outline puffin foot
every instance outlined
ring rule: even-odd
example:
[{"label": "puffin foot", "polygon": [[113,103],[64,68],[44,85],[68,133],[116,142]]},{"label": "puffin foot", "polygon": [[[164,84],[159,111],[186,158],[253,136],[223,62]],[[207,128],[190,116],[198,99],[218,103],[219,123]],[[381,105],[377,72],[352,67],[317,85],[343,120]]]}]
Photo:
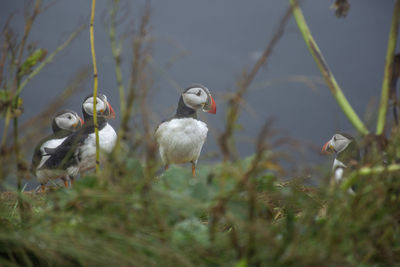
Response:
[{"label": "puffin foot", "polygon": [[39,188],[36,190],[38,194],[39,193],[45,193],[47,191],[46,188],[45,184],[41,184]]}]

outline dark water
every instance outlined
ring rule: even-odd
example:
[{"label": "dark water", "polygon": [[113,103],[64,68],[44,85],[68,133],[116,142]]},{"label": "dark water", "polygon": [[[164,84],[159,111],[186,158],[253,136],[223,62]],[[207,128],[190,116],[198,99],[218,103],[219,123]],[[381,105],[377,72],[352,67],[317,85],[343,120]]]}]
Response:
[{"label": "dark water", "polygon": [[[178,91],[174,84],[184,87],[194,82],[206,85],[211,91],[217,103],[217,116],[206,115],[211,129],[209,138],[204,148],[204,153],[217,150],[213,136],[223,129],[226,103],[225,93],[234,90],[236,80],[244,67],[251,67],[266,46],[288,5],[288,1],[239,0],[202,1],[186,0],[152,0],[151,35],[154,40],[154,82],[151,109],[154,114],[154,124],[172,113],[179,97]],[[285,34],[269,59],[267,66],[260,71],[246,97],[246,108],[242,113],[238,122],[244,127],[238,134],[239,147],[241,155],[249,155],[253,149],[251,142],[255,137],[266,118],[275,118],[276,124],[285,134],[319,147],[337,130],[355,133],[325,85],[321,84],[320,74],[304,43],[292,17]],[[368,105],[375,111],[380,95],[388,35],[394,0],[351,0],[351,10],[346,19],[337,19],[329,7],[334,1],[309,0],[303,2],[303,12],[314,36],[346,96],[362,119],[366,114]],[[87,29],[24,89],[23,94],[25,112],[22,116],[22,122],[38,113],[63,90],[68,81],[80,67],[91,64],[89,33]],[[51,52],[81,23],[89,21],[91,1],[58,1],[38,17],[29,40]],[[119,100],[114,70],[114,64],[106,25],[109,1],[97,1],[95,28],[95,37],[100,91],[107,95],[117,113]],[[10,12],[17,10],[12,25],[21,36],[23,31],[22,9],[24,0],[0,2],[0,21],[2,25]],[[120,26],[120,33],[132,29],[133,22],[137,23],[145,1],[122,1],[124,21]],[[78,93],[66,106],[80,112],[82,99],[92,91],[92,82],[88,82],[86,90]],[[124,82],[128,82],[131,51],[129,40],[124,42],[123,67]],[[315,88],[297,80],[306,77],[315,81]],[[319,162],[321,158],[316,152],[309,160]],[[164,68],[173,58],[177,58],[170,67]],[[375,126],[373,120],[369,125],[372,130]],[[118,119],[111,123],[118,127]]]}]

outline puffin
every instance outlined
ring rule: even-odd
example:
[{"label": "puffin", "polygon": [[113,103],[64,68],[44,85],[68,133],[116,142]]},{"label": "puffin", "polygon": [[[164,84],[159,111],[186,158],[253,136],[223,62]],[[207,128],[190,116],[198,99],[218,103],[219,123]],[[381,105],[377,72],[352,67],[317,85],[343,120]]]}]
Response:
[{"label": "puffin", "polygon": [[[93,103],[94,99],[93,95],[89,95],[84,100],[82,106],[82,111],[85,122],[84,127],[68,136],[57,148],[44,150],[50,155],[49,159],[44,163],[46,167],[66,170],[72,184],[79,173],[95,168],[96,142],[94,123],[93,119],[94,107]],[[112,107],[108,101],[106,95],[102,94],[98,94],[96,107],[97,111],[97,115],[99,135],[99,143],[101,152],[110,153],[116,144],[117,135],[112,126],[108,123],[108,119],[115,119],[115,113]]]},{"label": "puffin", "polygon": [[159,124],[155,131],[155,138],[159,146],[159,152],[164,166],[164,170],[167,170],[170,164],[178,164],[191,162],[192,166],[192,176],[195,177],[196,169],[196,165],[203,145],[207,136],[208,128],[206,124],[197,118],[197,110],[201,110],[212,114],[216,114],[216,104],[208,88],[200,84],[193,84],[188,87],[181,93],[175,115],[171,118]]},{"label": "puffin", "polygon": [[62,178],[65,187],[68,187],[67,175],[65,171],[58,169],[49,169],[44,166],[45,162],[51,157],[45,153],[45,148],[55,148],[59,146],[71,133],[78,130],[83,126],[84,122],[80,116],[74,111],[66,109],[59,112],[53,117],[52,124],[52,129],[53,133],[42,139],[36,146],[33,153],[31,167],[31,171],[37,179],[41,185],[41,191],[45,191],[45,186],[47,182],[51,179]]},{"label": "puffin", "polygon": [[[330,140],[326,142],[322,148],[323,153],[331,154],[335,154],[335,158],[333,164],[332,170],[336,183],[340,183],[343,179],[346,171],[351,171],[357,168],[360,162],[360,151],[354,137],[348,134],[344,133],[336,133]],[[353,185],[349,190],[351,193],[355,193],[355,188]]]}]

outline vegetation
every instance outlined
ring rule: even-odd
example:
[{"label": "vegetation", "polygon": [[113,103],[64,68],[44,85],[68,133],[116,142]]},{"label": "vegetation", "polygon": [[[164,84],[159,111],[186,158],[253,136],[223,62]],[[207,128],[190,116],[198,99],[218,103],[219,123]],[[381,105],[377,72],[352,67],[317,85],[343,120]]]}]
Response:
[{"label": "vegetation", "polygon": [[[286,138],[279,138],[271,122],[267,121],[258,135],[252,157],[240,158],[235,151],[234,134],[240,110],[240,103],[261,66],[267,63],[270,54],[284,32],[286,24],[293,11],[303,35],[317,49],[310,49],[322,71],[329,71],[323,75],[332,91],[341,92],[327,66],[309,31],[297,2],[293,0],[259,61],[237,81],[237,90],[228,101],[227,122],[218,140],[223,161],[198,165],[197,178],[191,178],[190,169],[185,166],[171,166],[167,171],[160,173],[146,102],[151,85],[151,41],[148,35],[148,24],[151,14],[148,2],[132,39],[131,75],[125,84],[121,70],[121,41],[116,32],[119,0],[111,1],[109,31],[122,110],[117,146],[106,164],[94,173],[89,173],[79,179],[71,189],[55,187],[46,193],[24,192],[20,177],[29,175],[22,155],[27,152],[21,146],[40,133],[43,123],[67,98],[80,89],[92,72],[87,69],[80,70],[61,96],[40,115],[23,125],[17,124],[22,102],[19,93],[61,49],[67,46],[81,29],[74,33],[59,49],[48,56],[44,50],[39,48],[16,60],[13,51],[25,51],[27,36],[35,18],[42,11],[41,0],[36,0],[34,4],[26,7],[27,18],[24,36],[19,41],[6,24],[3,34],[4,49],[0,57],[0,83],[2,90],[0,96],[0,111],[4,119],[0,181],[15,176],[19,181],[17,188],[9,188],[0,195],[0,266],[7,266],[109,266],[113,264],[119,266],[285,266],[317,265],[324,266],[370,265],[391,266],[400,264],[400,181],[399,177],[400,133],[396,124],[390,130],[385,118],[379,125],[386,125],[388,136],[383,132],[376,136],[371,135],[346,101],[345,111],[357,130],[366,135],[364,147],[369,148],[365,166],[349,174],[347,180],[339,186],[329,182],[329,170],[320,170],[321,186],[309,186],[305,174],[289,171],[286,167],[289,163],[279,146],[291,144]],[[6,143],[5,137],[10,119],[14,120],[13,142]],[[357,194],[347,194],[347,188],[357,183]],[[339,93],[338,101],[345,101],[344,95]],[[90,21],[93,27],[94,4]],[[3,72],[12,79],[2,79]],[[390,39],[397,39],[391,30]],[[139,121],[141,127],[131,127]],[[91,45],[94,53],[94,38]],[[400,7],[397,0],[395,10]],[[34,123],[37,127],[26,127]]]}]

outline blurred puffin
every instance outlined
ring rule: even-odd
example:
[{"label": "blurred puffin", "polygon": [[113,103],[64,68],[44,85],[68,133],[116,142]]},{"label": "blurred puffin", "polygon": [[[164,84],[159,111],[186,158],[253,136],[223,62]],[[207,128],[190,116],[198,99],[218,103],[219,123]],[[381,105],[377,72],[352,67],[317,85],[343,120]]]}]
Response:
[{"label": "blurred puffin", "polygon": [[32,159],[31,169],[32,173],[36,176],[38,180],[41,185],[41,191],[45,191],[45,184],[51,179],[61,178],[64,182],[65,187],[69,186],[68,185],[67,174],[65,170],[59,169],[50,169],[43,166],[45,162],[49,159],[50,155],[46,155],[45,148],[51,148],[53,149],[57,147],[73,132],[81,128],[84,123],[77,113],[71,110],[63,110],[55,115],[52,122],[52,127],[53,133],[40,141],[35,147]]},{"label": "blurred puffin", "polygon": [[[85,121],[84,125],[80,130],[75,132],[63,141],[62,144],[55,149],[44,149],[50,156],[50,157],[45,164],[48,168],[60,168],[66,170],[72,182],[79,172],[89,170],[95,167],[96,141],[94,123],[93,118],[94,108],[93,104],[94,100],[93,95],[89,95],[85,99],[82,105],[82,110]],[[114,147],[117,139],[116,131],[108,124],[107,120],[111,118],[115,118],[115,113],[108,101],[106,96],[100,93],[97,97],[97,101],[96,105],[99,134],[99,143],[101,151],[108,153],[110,153]]]},{"label": "blurred puffin", "polygon": [[[334,178],[337,183],[340,183],[344,176],[345,170],[353,170],[359,165],[360,159],[360,151],[354,137],[348,134],[344,133],[337,133],[327,142],[325,144],[322,149],[322,152],[332,154],[330,153],[334,153],[335,157],[332,170],[334,174]],[[354,187],[350,188],[350,192],[354,193]]]},{"label": "blurred puffin", "polygon": [[209,91],[205,86],[198,84],[194,84],[184,90],[180,97],[175,115],[171,118],[161,123],[157,128],[155,132],[155,137],[159,147],[160,155],[164,165],[164,169],[167,170],[170,164],[177,164],[189,162],[192,164],[192,175],[195,176],[195,172],[197,161],[201,152],[202,147],[206,139],[208,130],[206,123],[197,119],[197,110],[201,109],[205,112],[216,114],[216,104]]}]

